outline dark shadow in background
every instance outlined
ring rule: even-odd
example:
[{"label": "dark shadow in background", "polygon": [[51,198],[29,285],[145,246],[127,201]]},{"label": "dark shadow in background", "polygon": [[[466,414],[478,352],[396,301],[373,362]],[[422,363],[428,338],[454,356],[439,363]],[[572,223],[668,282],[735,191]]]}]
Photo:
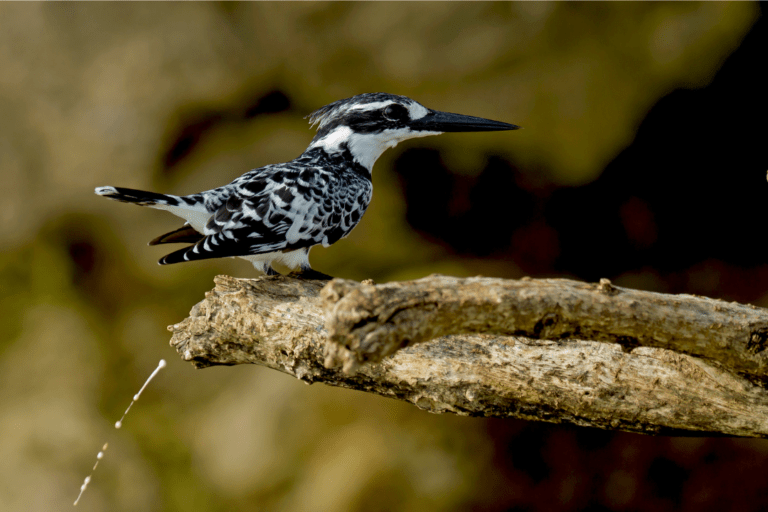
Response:
[{"label": "dark shadow in background", "polygon": [[[564,188],[538,182],[535,169],[522,169],[494,157],[477,177],[454,176],[442,164],[436,151],[416,149],[403,153],[395,165],[407,199],[407,221],[417,230],[460,254],[506,258],[530,274],[568,274],[590,281],[645,269],[655,269],[671,292],[707,293],[734,300],[754,301],[768,291],[768,257],[763,249],[761,232],[768,227],[768,186],[766,182],[768,129],[765,81],[762,76],[768,39],[765,19],[759,20],[738,50],[727,60],[710,85],[700,90],[678,90],[657,102],[640,126],[635,141],[611,162],[597,180],[585,186]],[[702,273],[701,264],[719,275],[699,289],[688,274],[691,269]]]},{"label": "dark shadow in background", "polygon": [[170,137],[168,148],[161,157],[161,163],[160,168],[166,177],[172,175],[180,162],[184,160],[204,137],[215,128],[226,124],[245,123],[260,115],[288,111],[291,107],[291,102],[286,94],[278,90],[274,90],[266,93],[260,92],[252,98],[236,104],[228,108],[222,108],[218,109],[201,107],[182,115],[177,128]]},{"label": "dark shadow in background", "polygon": [[[768,290],[768,258],[762,236],[768,229],[768,105],[763,75],[768,36],[765,18],[761,18],[708,86],[697,90],[677,90],[660,100],[646,116],[632,144],[620,153],[594,182],[580,187],[561,188],[537,182],[536,172],[493,157],[478,176],[455,176],[443,165],[436,150],[414,149],[402,153],[395,165],[407,202],[407,220],[414,229],[458,254],[507,259],[530,275],[570,275],[589,281],[649,271],[662,291],[696,293],[746,302],[764,298]],[[487,470],[491,496],[480,497],[468,507],[474,510],[636,510],[689,510],[701,505],[708,509],[759,510],[768,502],[768,484],[762,476],[768,469],[764,442],[706,438],[693,441],[503,420],[487,420],[487,431],[497,445],[494,467]],[[562,457],[544,456],[560,438]],[[556,486],[571,478],[572,488],[567,492]]]}]

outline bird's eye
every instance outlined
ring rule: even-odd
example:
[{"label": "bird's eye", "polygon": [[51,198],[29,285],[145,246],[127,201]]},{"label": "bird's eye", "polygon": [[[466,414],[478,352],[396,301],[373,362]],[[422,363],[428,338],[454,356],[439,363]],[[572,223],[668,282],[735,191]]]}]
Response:
[{"label": "bird's eye", "polygon": [[390,120],[402,120],[408,117],[407,109],[401,105],[393,104],[386,107],[383,112],[384,117]]}]

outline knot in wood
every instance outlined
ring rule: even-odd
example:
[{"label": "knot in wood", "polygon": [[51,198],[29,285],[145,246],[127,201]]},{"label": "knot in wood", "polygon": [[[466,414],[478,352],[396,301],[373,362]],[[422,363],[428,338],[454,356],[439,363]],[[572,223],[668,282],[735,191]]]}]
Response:
[{"label": "knot in wood", "polygon": [[752,332],[749,340],[746,347],[747,351],[752,354],[757,354],[764,351],[768,346],[768,327],[762,327]]},{"label": "knot in wood", "polygon": [[610,295],[614,295],[620,292],[615,286],[613,286],[610,280],[606,278],[601,278],[597,287],[598,291],[605,294]]}]

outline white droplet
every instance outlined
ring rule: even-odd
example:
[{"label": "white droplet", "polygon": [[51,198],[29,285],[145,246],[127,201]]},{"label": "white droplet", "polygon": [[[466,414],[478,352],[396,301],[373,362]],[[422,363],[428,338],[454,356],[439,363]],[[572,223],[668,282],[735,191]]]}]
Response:
[{"label": "white droplet", "polygon": [[[166,366],[165,360],[160,359],[158,366],[152,373],[141,388],[138,393],[133,396],[133,399],[121,418],[115,424],[115,428],[119,430],[122,426],[122,421],[130,410],[132,406],[138,399],[142,392],[155,375],[163,368]],[[91,475],[88,475],[80,489],[80,493],[74,503],[75,507],[77,505],[91,479]],[[102,450],[97,455],[97,460],[94,465],[91,473],[93,474],[98,465],[100,460],[104,457],[104,452],[108,448],[108,443],[104,443]]]}]

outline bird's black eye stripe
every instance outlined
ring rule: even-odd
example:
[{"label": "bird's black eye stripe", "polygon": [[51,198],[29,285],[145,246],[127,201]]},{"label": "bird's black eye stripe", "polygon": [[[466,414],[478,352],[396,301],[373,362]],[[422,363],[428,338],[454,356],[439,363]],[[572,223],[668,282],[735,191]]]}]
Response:
[{"label": "bird's black eye stripe", "polygon": [[408,119],[408,113],[407,109],[403,106],[398,104],[391,104],[384,109],[383,112],[384,117],[390,120],[403,120]]}]

